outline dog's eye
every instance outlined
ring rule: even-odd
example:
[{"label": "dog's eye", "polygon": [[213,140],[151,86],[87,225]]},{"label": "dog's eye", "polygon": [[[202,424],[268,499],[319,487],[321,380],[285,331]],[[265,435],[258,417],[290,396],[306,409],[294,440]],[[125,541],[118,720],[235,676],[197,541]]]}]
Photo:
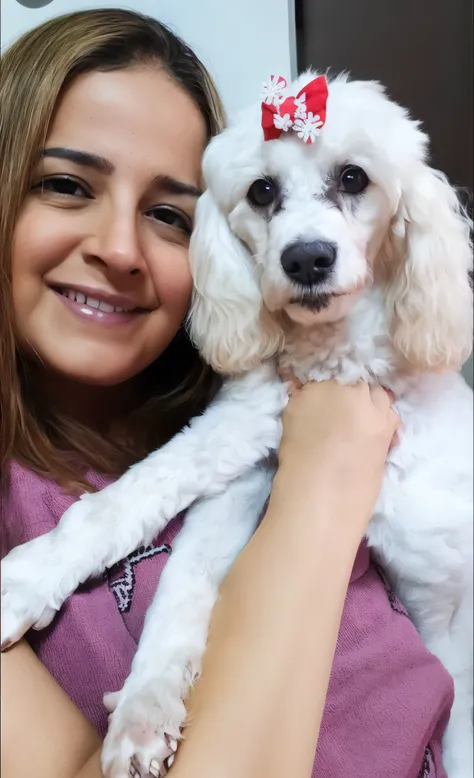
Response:
[{"label": "dog's eye", "polygon": [[262,208],[271,205],[277,197],[277,186],[271,179],[263,178],[253,182],[248,191],[247,198],[251,205]]},{"label": "dog's eye", "polygon": [[360,194],[366,189],[369,183],[369,180],[367,175],[363,169],[354,165],[347,165],[342,171],[340,175],[340,184],[343,191],[348,194]]}]

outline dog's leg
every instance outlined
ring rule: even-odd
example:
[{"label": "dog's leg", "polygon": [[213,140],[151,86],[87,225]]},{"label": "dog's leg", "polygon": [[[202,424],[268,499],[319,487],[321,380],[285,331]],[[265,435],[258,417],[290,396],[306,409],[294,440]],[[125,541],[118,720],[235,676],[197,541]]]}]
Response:
[{"label": "dog's leg", "polygon": [[473,583],[471,578],[466,594],[452,619],[447,638],[427,646],[443,663],[453,677],[455,690],[455,699],[443,741],[443,762],[449,778],[473,778],[474,773],[473,712],[473,642],[472,625],[473,613],[472,590]]},{"label": "dog's leg", "polygon": [[[406,533],[399,523],[392,534],[388,526],[383,530],[384,544],[380,543],[381,518],[376,519],[377,527],[369,526],[369,542],[380,552],[380,559],[398,597],[405,606],[425,645],[442,663],[454,680],[455,697],[443,742],[443,763],[449,778],[473,778],[473,681],[472,677],[473,665],[472,557],[472,535],[470,542],[466,531],[464,544],[455,547],[455,520],[451,530],[444,519],[444,529],[433,542],[433,529],[425,525],[424,532],[417,533],[416,517],[422,515],[421,496],[420,503],[412,513],[407,502],[403,504]],[[440,517],[449,515],[449,495],[439,495]],[[432,526],[443,526],[441,522],[434,521]]]},{"label": "dog's leg", "polygon": [[379,501],[367,531],[369,543],[377,552],[393,588],[408,611],[427,648],[437,656],[454,680],[455,698],[443,745],[443,759],[449,778],[473,778],[473,729],[472,706],[473,640],[473,586],[472,393],[453,375],[427,377],[396,402],[402,421],[399,443],[390,453]]},{"label": "dog's leg", "polygon": [[114,700],[115,707],[103,751],[103,769],[106,776],[127,775],[131,759],[141,774],[164,775],[166,760],[173,755],[186,714],[184,704],[189,687],[199,673],[207,638],[209,619],[218,594],[219,584],[238,554],[253,533],[271,487],[271,473],[269,467],[259,467],[232,483],[224,494],[204,500],[190,510],[160,579],[158,590],[147,614],[145,625],[129,678]]},{"label": "dog's leg", "polygon": [[472,597],[469,597],[467,585],[461,600],[452,608],[439,608],[439,601],[443,602],[443,590],[436,587],[429,592],[429,586],[424,589],[400,583],[396,588],[401,600],[405,605],[426,646],[442,663],[453,678],[455,695],[450,717],[443,740],[443,764],[449,778],[474,778],[473,727],[472,714],[473,698],[472,665],[473,661],[472,622]]},{"label": "dog's leg", "polygon": [[199,499],[222,492],[231,481],[244,473],[278,447],[281,431],[280,415],[287,401],[287,389],[275,376],[272,366],[266,365],[240,378],[228,382],[208,409],[167,444],[130,469],[119,481],[96,494],[84,496],[65,513],[56,529],[13,550],[2,562],[2,647],[15,642],[32,626],[42,628],[48,624],[64,601],[81,583],[121,560],[142,544],[148,544],[174,516]]}]

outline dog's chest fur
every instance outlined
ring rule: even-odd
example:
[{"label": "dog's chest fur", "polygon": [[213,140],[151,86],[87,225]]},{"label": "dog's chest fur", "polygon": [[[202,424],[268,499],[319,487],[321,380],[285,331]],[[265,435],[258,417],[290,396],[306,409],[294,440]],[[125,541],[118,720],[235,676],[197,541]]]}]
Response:
[{"label": "dog's chest fur", "polygon": [[400,378],[395,375],[396,361],[390,340],[382,292],[374,286],[360,299],[348,317],[336,322],[307,326],[288,321],[285,325],[285,340],[283,349],[278,358],[279,366],[284,376],[292,373],[303,383],[309,380],[325,380],[334,378],[344,383],[353,383],[361,379],[371,383],[382,383],[389,388],[399,389]]}]

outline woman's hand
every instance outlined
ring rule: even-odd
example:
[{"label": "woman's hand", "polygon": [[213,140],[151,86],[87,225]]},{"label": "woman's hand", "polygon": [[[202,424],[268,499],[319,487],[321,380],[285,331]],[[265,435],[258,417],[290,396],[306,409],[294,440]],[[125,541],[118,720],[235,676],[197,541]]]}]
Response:
[{"label": "woman's hand", "polygon": [[333,380],[319,383],[311,382],[293,392],[283,416],[283,433],[279,456],[280,466],[277,481],[284,477],[286,490],[291,489],[293,496],[302,490],[315,490],[315,499],[322,498],[335,502],[341,508],[341,500],[346,502],[348,514],[362,517],[367,524],[378,496],[387,455],[399,427],[399,417],[392,408],[393,396],[378,386],[371,387],[362,382],[354,386],[343,386]]}]

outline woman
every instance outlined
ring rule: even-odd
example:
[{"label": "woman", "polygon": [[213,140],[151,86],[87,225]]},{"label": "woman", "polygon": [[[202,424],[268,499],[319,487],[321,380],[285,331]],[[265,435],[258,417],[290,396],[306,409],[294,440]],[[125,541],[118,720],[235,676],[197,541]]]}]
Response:
[{"label": "woman", "polygon": [[[187,254],[196,200],[201,190],[200,165],[205,144],[222,126],[222,110],[211,80],[193,52],[158,22],[127,11],[85,11],[56,19],[23,36],[4,56],[1,77],[1,276],[2,556],[16,545],[53,528],[80,491],[99,489],[172,435],[208,402],[216,382],[188,341],[182,327],[192,287]],[[174,778],[196,775],[244,778],[315,775],[336,778],[444,776],[438,749],[453,693],[450,680],[437,661],[425,651],[410,622],[393,609],[383,581],[360,542],[375,503],[396,420],[385,393],[365,386],[344,388],[329,384],[305,387],[293,397],[285,416],[279,467],[266,517],[225,581],[215,614],[202,679],[188,704],[193,718],[170,774]],[[181,522],[179,516],[157,540],[73,595],[50,627],[3,654],[3,776],[99,776],[99,746],[108,724],[102,694],[120,688],[128,672],[149,603]],[[131,765],[130,775],[157,774],[156,764]],[[321,721],[338,631],[339,638],[324,716]]]}]

